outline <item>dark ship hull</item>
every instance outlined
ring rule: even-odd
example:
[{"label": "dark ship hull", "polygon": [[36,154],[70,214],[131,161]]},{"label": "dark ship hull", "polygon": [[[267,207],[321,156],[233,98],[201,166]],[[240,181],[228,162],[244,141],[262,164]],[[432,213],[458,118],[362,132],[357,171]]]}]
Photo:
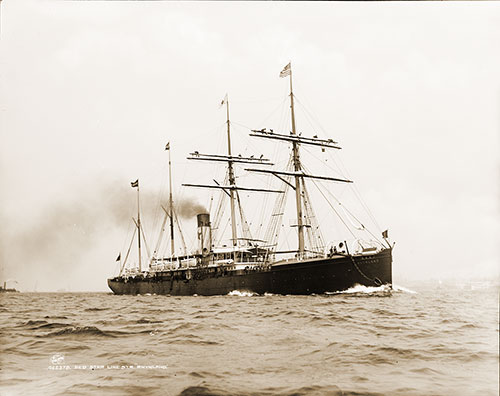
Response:
[{"label": "dark ship hull", "polygon": [[269,293],[287,295],[299,295],[320,294],[345,290],[357,284],[368,286],[379,286],[383,284],[392,284],[392,249],[385,249],[376,254],[368,255],[335,255],[331,257],[297,261],[279,262],[265,268],[254,270],[253,269],[225,271],[219,267],[204,267],[152,273],[145,276],[137,276],[133,278],[117,277],[108,279],[108,285],[115,294],[151,294],[181,296],[194,295],[225,295],[235,290],[260,294]]}]

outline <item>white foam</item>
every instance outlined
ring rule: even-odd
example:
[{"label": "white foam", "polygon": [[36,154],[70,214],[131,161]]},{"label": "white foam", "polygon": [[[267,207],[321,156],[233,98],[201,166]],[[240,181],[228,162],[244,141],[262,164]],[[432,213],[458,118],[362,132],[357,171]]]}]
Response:
[{"label": "white foam", "polygon": [[255,293],[248,291],[233,290],[227,294],[230,296],[232,296],[249,297],[254,295]]},{"label": "white foam", "polygon": [[[402,286],[397,285],[393,284],[391,289],[391,285],[382,285],[377,287],[360,285],[361,284],[357,284],[352,287],[346,290],[338,292],[342,294],[358,294],[362,293],[366,294],[375,293],[385,293],[393,291],[407,293],[416,294],[418,293]],[[335,293],[331,293],[327,292],[326,294],[337,294]]]},{"label": "white foam", "polygon": [[418,293],[402,286],[397,285],[393,284],[393,290],[395,291],[399,291],[413,294],[417,294]]},{"label": "white foam", "polygon": [[352,294],[357,293],[355,294],[363,293],[368,294],[372,293],[389,292],[391,291],[390,285],[382,285],[377,287],[360,285],[361,284],[357,284],[347,290],[341,291],[338,293],[347,294]]}]

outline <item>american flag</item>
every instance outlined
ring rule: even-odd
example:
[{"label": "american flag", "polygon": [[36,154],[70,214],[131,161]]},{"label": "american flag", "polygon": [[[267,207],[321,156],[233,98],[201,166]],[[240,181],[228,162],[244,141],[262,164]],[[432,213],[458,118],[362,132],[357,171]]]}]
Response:
[{"label": "american flag", "polygon": [[286,65],[280,73],[280,77],[285,77],[291,74],[291,61],[290,63]]}]

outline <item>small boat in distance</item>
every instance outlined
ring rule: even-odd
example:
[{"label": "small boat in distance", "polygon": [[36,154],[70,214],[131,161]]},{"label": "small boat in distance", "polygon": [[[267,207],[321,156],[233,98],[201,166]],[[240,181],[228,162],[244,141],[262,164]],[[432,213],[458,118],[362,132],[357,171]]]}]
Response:
[{"label": "small boat in distance", "polygon": [[[11,292],[16,292],[14,293],[20,292],[14,288],[7,288],[7,282],[11,281],[12,280],[6,280],[8,281],[4,281],[3,286],[4,287],[0,286],[0,293]],[[17,281],[13,281],[15,283],[17,283]]]},{"label": "small boat in distance", "polygon": [[[121,253],[117,260],[121,263],[119,276],[108,279],[108,285],[115,294],[212,295],[225,295],[237,290],[241,292],[304,295],[329,293],[348,289],[357,284],[368,286],[392,285],[392,247],[388,240],[388,231],[383,231],[381,241],[370,232],[374,240],[366,241],[356,240],[354,244],[348,244],[347,238],[334,245],[324,243],[317,219],[312,208],[306,181],[317,181],[349,184],[353,182],[345,178],[309,173],[302,162],[300,150],[302,146],[320,147],[322,151],[340,149],[339,144],[330,138],[304,137],[296,131],[291,63],[280,72],[280,77],[289,77],[290,90],[291,128],[290,134],[278,133],[266,128],[251,130],[249,136],[267,141],[272,140],[286,143],[290,148],[288,166],[281,170],[272,168],[272,161],[264,157],[233,155],[231,143],[231,124],[229,120],[229,102],[227,94],[221,104],[226,106],[227,118],[227,154],[204,154],[197,151],[190,153],[188,160],[222,162],[227,164],[225,183],[203,184],[183,183],[187,187],[220,190],[221,200],[213,212],[213,222],[210,213],[197,213],[197,236],[198,246],[189,254],[176,255],[174,247],[174,225],[176,217],[173,203],[170,152],[170,143],[165,147],[169,152],[169,172],[170,188],[168,209],[164,207],[165,217],[161,228],[165,229],[166,220],[170,222],[170,256],[159,255],[156,249],[148,258],[147,269],[142,269],[141,252],[141,234],[144,240],[139,211],[139,179],[130,184],[138,190],[138,213],[135,221],[139,255],[138,267],[125,269],[130,249],[122,263]],[[254,239],[244,216],[239,195],[240,191],[276,194],[276,199],[264,239]],[[297,238],[296,250],[278,250],[278,236],[283,223],[287,192],[294,190],[296,215],[292,227],[296,228]],[[246,165],[245,171],[277,178],[281,184],[280,189],[245,187],[236,182],[235,165]],[[231,234],[231,246],[217,244],[215,234],[219,232],[222,202],[229,199]],[[238,232],[238,222],[242,230]]]}]

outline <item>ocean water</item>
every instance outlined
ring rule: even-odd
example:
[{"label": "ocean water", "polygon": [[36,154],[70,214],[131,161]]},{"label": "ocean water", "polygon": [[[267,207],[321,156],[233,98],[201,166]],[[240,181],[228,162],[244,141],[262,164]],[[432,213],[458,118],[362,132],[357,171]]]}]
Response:
[{"label": "ocean water", "polygon": [[397,289],[356,287],[346,293],[316,296],[254,296],[236,291],[227,296],[209,297],[120,296],[104,293],[7,293],[0,295],[0,395],[355,395],[498,395],[499,367],[498,288],[493,286],[485,289],[433,288]]}]

